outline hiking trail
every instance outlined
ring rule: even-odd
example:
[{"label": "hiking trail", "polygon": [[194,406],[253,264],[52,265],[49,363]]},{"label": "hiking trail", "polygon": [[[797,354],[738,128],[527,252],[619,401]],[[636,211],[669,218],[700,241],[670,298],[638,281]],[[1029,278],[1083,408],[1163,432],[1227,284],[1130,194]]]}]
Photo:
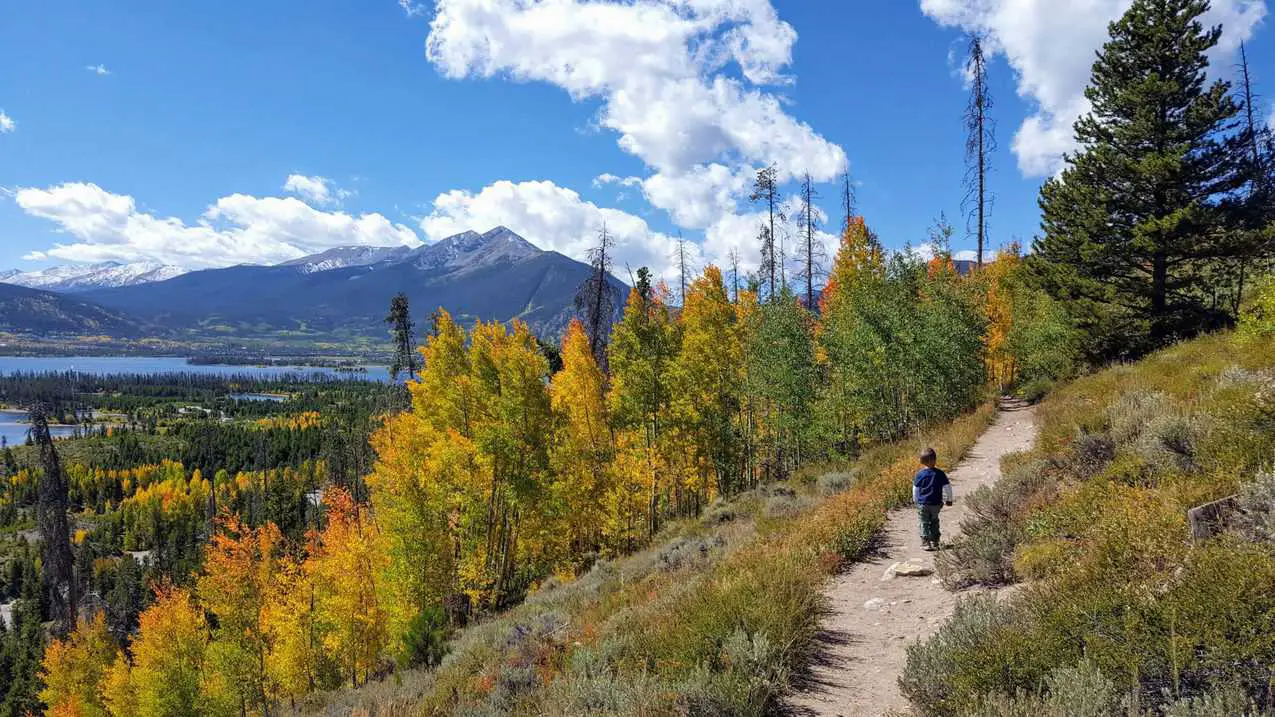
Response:
[{"label": "hiking trail", "polygon": [[[830,613],[823,619],[824,649],[815,665],[788,698],[787,713],[815,717],[864,717],[911,714],[909,703],[902,695],[897,681],[905,665],[907,645],[932,635],[951,615],[960,594],[947,591],[935,576],[883,578],[895,563],[904,562],[933,570],[935,554],[922,551],[915,506],[909,506],[892,512],[881,534],[880,550],[834,578],[825,589]],[[948,471],[955,493],[955,505],[940,512],[944,546],[960,536],[959,524],[967,515],[966,499],[977,487],[992,484],[1001,477],[1000,460],[1004,455],[1030,449],[1036,437],[1035,409],[1018,402],[1004,401],[994,423],[983,433],[958,466]],[[940,468],[946,464],[939,456]]]}]

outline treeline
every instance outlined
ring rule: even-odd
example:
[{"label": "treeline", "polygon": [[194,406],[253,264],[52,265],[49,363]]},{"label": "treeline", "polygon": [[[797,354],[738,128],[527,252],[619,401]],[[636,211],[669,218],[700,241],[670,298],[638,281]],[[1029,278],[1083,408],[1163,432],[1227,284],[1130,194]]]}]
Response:
[{"label": "treeline", "polygon": [[[105,411],[126,415],[129,425],[137,426],[178,416],[179,409],[192,405],[231,417],[260,417],[284,412],[293,413],[323,410],[335,404],[363,406],[366,412],[379,415],[402,406],[405,400],[402,386],[373,381],[344,379],[322,375],[292,374],[276,378],[262,378],[250,374],[216,375],[185,373],[101,375],[71,372],[19,373],[0,376],[0,404],[26,409],[40,403],[56,422],[73,423],[87,420],[91,411]],[[235,399],[238,394],[265,394],[287,396],[285,402]]]},{"label": "treeline", "polygon": [[[479,323],[467,330],[439,310],[431,326],[410,391],[411,411],[389,416],[371,440],[377,454],[367,476],[368,502],[339,487],[327,491],[321,528],[264,512],[260,523],[227,514],[202,554],[194,587],[161,587],[128,643],[119,640],[110,622],[85,621],[46,652],[44,701],[53,709],[77,700],[112,715],[265,713],[284,699],[342,683],[357,685],[400,664],[434,663],[441,657],[448,632],[478,614],[509,606],[548,575],[576,573],[597,560],[641,547],[668,521],[697,514],[716,499],[789,476],[800,464],[843,456],[969,409],[985,395],[989,375],[1009,384],[1056,378],[1072,368],[1074,339],[1048,299],[1027,289],[1014,251],[969,277],[960,277],[944,247],[933,261],[884,252],[861,219],[849,221],[818,307],[807,307],[788,290],[728,289],[721,271],[711,266],[688,284],[681,307],[671,308],[669,290],[641,269],[619,323],[573,322],[563,339],[559,372],[525,326]],[[98,472],[69,481],[80,500],[111,501],[127,475]],[[173,494],[207,500],[193,474]],[[167,713],[155,706],[161,693],[175,700]],[[218,505],[251,516],[249,505]]]}]

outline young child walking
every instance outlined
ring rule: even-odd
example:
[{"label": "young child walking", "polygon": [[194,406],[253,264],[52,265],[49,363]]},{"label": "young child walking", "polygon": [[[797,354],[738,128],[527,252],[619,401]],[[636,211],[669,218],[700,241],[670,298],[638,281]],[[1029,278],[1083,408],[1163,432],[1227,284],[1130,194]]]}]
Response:
[{"label": "young child walking", "polygon": [[918,457],[922,467],[914,477],[913,498],[918,508],[920,531],[924,549],[928,551],[938,550],[941,536],[939,514],[944,505],[949,506],[953,505],[953,490],[946,473],[936,467],[937,455],[933,448],[925,448]]}]

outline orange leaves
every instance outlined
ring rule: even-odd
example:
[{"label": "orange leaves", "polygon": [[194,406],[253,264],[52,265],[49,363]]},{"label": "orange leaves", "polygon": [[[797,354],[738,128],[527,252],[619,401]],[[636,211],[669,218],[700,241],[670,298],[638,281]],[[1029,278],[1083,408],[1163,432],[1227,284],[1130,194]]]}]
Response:
[{"label": "orange leaves", "polygon": [[49,708],[49,715],[100,717],[106,713],[97,688],[115,658],[117,650],[102,613],[98,613],[92,619],[79,621],[74,632],[64,640],[55,640],[47,647],[42,663],[42,676],[45,686],[39,697]]},{"label": "orange leaves", "polygon": [[315,587],[318,616],[324,645],[340,665],[342,672],[354,686],[363,683],[378,666],[389,640],[386,612],[378,598],[377,581],[388,566],[388,555],[381,535],[366,506],[357,503],[345,488],[331,487],[323,499],[327,509],[327,524],[319,536],[306,567]]}]

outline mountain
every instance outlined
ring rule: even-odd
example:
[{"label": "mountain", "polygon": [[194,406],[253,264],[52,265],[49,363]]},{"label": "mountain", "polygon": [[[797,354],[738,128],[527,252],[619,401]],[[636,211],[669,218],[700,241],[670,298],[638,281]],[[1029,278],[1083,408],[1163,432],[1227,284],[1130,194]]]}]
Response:
[{"label": "mountain", "polygon": [[124,314],[81,299],[52,292],[4,283],[0,283],[0,331],[25,334],[35,334],[45,337],[58,334],[77,335],[106,335],[119,338],[134,338],[153,334],[155,329]]},{"label": "mountain", "polygon": [[[381,339],[386,335],[385,316],[391,296],[400,291],[407,293],[419,324],[425,324],[428,313],[441,306],[463,321],[523,319],[539,336],[558,336],[574,314],[574,294],[590,273],[590,267],[555,252],[543,251],[504,226],[482,233],[467,231],[419,248],[343,247],[275,266],[242,266],[190,272],[165,281],[86,291],[83,296],[111,308],[167,328],[228,336],[267,336],[282,333],[313,338],[366,337]],[[613,303],[619,316],[627,288],[612,276]]]},{"label": "mountain", "polygon": [[111,288],[167,280],[185,273],[182,268],[153,262],[120,263],[115,261],[88,265],[56,266],[40,270],[24,272],[15,269],[0,273],[0,281],[15,285],[67,293],[73,293],[102,288]]},{"label": "mountain", "polygon": [[323,252],[282,263],[278,266],[297,266],[303,273],[312,273],[344,268],[372,265],[402,259],[414,250],[406,246],[387,247],[347,246],[334,248]]}]

